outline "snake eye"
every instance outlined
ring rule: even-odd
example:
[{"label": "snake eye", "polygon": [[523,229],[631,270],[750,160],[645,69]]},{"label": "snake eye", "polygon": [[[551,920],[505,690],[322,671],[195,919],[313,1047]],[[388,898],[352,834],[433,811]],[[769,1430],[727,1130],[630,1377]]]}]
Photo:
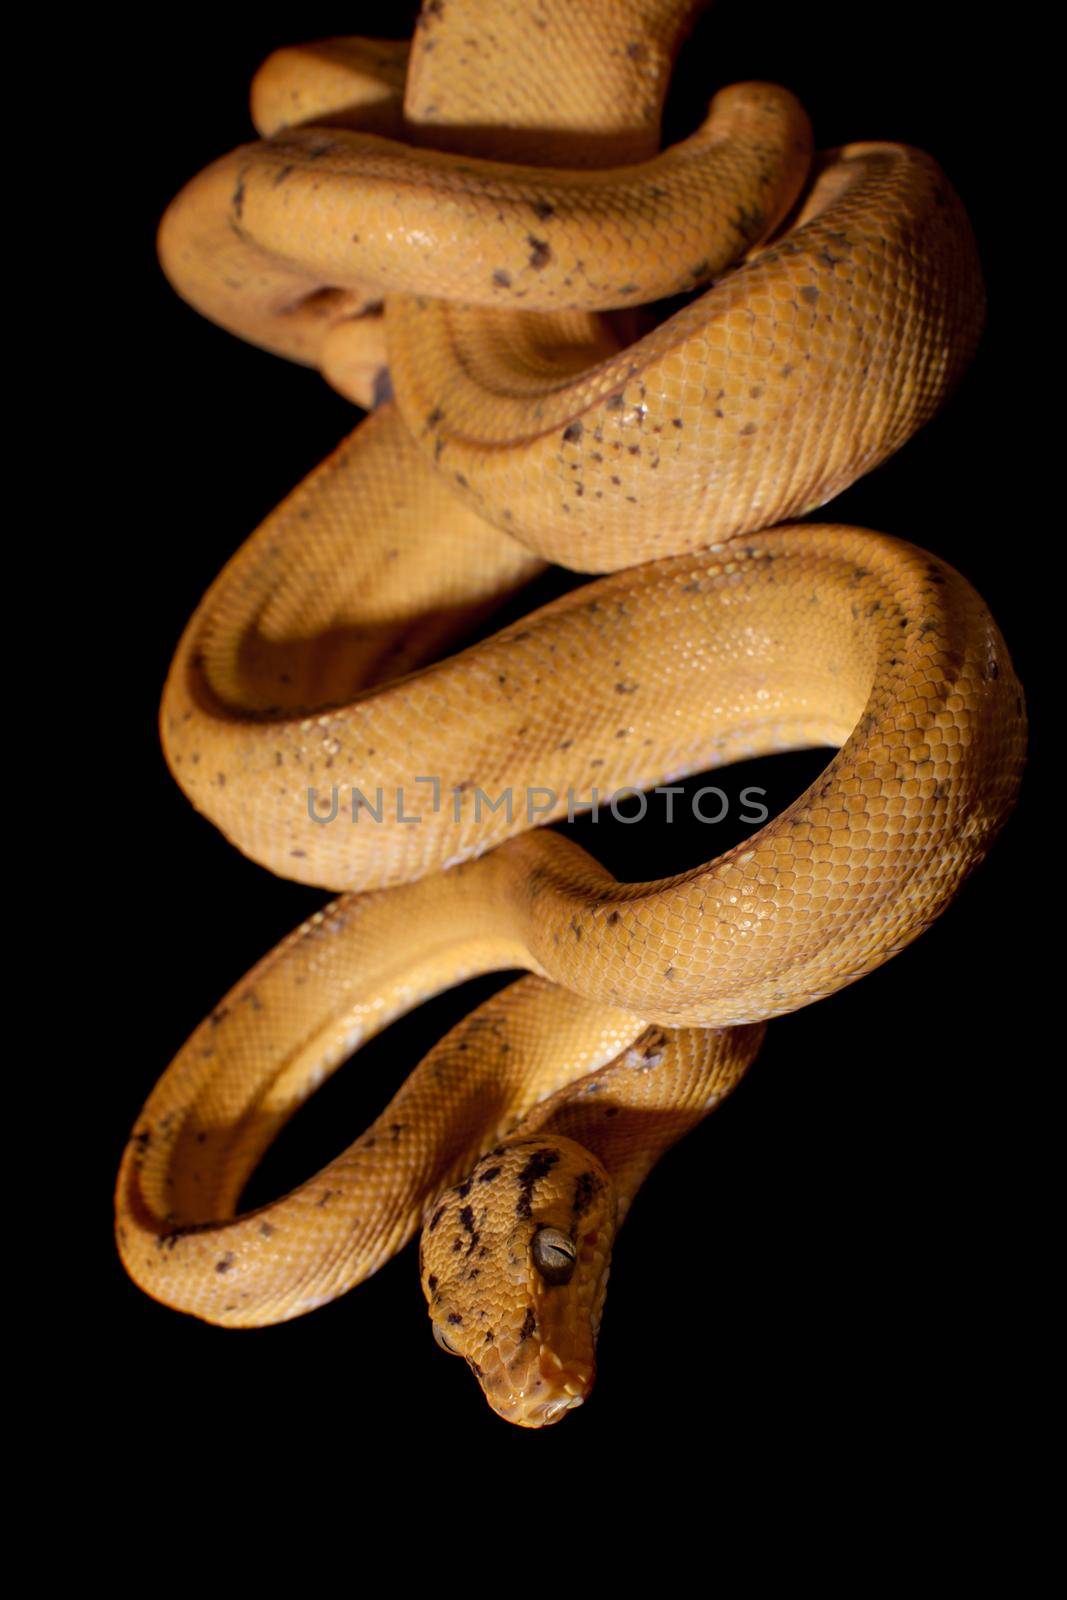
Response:
[{"label": "snake eye", "polygon": [[532,1258],[535,1266],[541,1275],[550,1285],[565,1285],[573,1275],[577,1257],[575,1242],[559,1230],[551,1227],[541,1227],[534,1236],[532,1244]]},{"label": "snake eye", "polygon": [[447,1335],[439,1323],[434,1322],[432,1325],[433,1333],[436,1343],[444,1350],[453,1355],[459,1355],[460,1351],[450,1342]]}]

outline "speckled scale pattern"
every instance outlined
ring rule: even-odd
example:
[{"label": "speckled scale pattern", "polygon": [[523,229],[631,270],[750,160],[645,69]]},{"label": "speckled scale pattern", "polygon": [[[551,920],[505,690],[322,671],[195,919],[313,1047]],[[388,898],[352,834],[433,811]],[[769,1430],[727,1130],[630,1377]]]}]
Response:
[{"label": "speckled scale pattern", "polygon": [[[958,822],[1002,760],[1010,793],[1015,758],[1001,747],[1015,703],[1006,652],[981,602],[952,570],[892,539],[862,531],[814,525],[775,529],[720,548],[611,575],[552,602],[477,647],[374,687],[373,674],[415,666],[419,637],[396,622],[388,588],[380,608],[411,654],[401,655],[392,636],[342,625],[372,607],[377,581],[385,583],[399,561],[382,560],[383,579],[345,558],[333,570],[327,520],[317,504],[310,547],[300,492],[241,552],[206,597],[175,658],[161,709],[164,746],[172,769],[195,804],[247,853],[281,874],[333,889],[364,889],[398,883],[481,854],[529,826],[529,795],[535,790],[540,822],[583,810],[625,788],[644,788],[761,753],[850,742],[849,754],[875,763],[865,781],[880,792],[895,778],[887,747],[910,781],[906,743],[887,746],[889,719],[899,717],[919,750],[928,730],[939,755],[913,813],[930,850],[950,848]],[[366,483],[367,443],[379,439],[388,457],[395,420],[386,409],[356,435],[360,445],[339,481]],[[951,711],[918,695],[927,678],[945,694],[963,667],[939,640],[966,637],[970,668]],[[468,596],[504,576],[490,565],[488,546],[473,539],[469,549],[487,562],[467,576],[458,560],[452,576]],[[939,719],[956,717],[977,724],[984,743],[971,754],[957,728],[943,750]],[[886,856],[880,852],[868,868],[889,896]],[[417,616],[422,609],[413,556],[405,554]],[[979,668],[989,650],[998,674],[987,691]],[[351,821],[354,791],[382,813],[378,822],[361,803]]]},{"label": "speckled scale pattern", "polygon": [[[298,1314],[360,1280],[410,1236],[423,1201],[507,1126],[488,1117],[485,1076],[514,1098],[510,1118],[562,1080],[579,1083],[591,1065],[552,1009],[601,1021],[607,1031],[594,1054],[611,1058],[647,1020],[715,1029],[778,1014],[835,989],[892,954],[930,922],[988,846],[1014,798],[1026,743],[1021,699],[1004,646],[984,604],[951,568],[894,540],[860,530],[807,526],[774,530],[723,548],[603,579],[452,662],[461,677],[486,652],[524,648],[527,668],[573,627],[621,627],[639,641],[681,629],[677,655],[650,648],[641,666],[688,678],[705,654],[722,699],[699,692],[706,730],[701,763],[719,739],[732,752],[835,737],[844,749],[809,792],[744,846],[675,881],[619,885],[579,848],[554,834],[528,833],[450,872],[336,901],[255,970],[193,1037],[159,1085],[134,1136],[120,1186],[120,1223],[127,1266],[150,1292],[207,1318],[240,1325]],[[525,966],[567,988],[536,990],[551,1019],[541,1035],[552,1061],[512,1084],[492,1029],[465,1037],[463,1091],[448,1077],[439,1103],[417,1073],[405,1090],[411,1118],[392,1107],[346,1157],[284,1202],[285,1227],[271,1212],[221,1223],[258,1155],[311,1088],[369,1034],[439,989],[488,969]],[[636,657],[631,703],[673,704],[662,676],[643,682]],[[368,1143],[400,1123],[406,1140],[368,1160]],[[770,670],[750,654],[757,627],[776,652]],[[705,602],[719,608],[718,626],[682,625]],[[635,1135],[628,1144],[630,1172],[653,1148]],[[442,704],[437,702],[413,745],[427,739]],[[348,1210],[325,1217],[335,1192],[345,1194]],[[344,1249],[319,1248],[320,1230]],[[731,653],[742,665],[730,686]]]},{"label": "speckled scale pattern", "polygon": [[713,100],[705,124],[691,138],[639,165],[589,172],[523,167],[456,157],[346,130],[301,129],[233,153],[229,222],[249,251],[313,274],[336,290],[370,285],[381,294],[427,294],[459,303],[508,306],[524,310],[605,309],[638,304],[705,282],[740,258],[778,223],[794,201],[811,161],[811,132],[805,113],[791,94],[772,85],[742,84],[723,90]]},{"label": "speckled scale pattern", "polygon": [[[343,39],[275,55],[253,90],[258,126],[277,141],[233,153],[192,181],[163,220],[160,255],[181,293],[243,337],[321,368],[338,387],[380,407],[244,544],[206,595],[179,644],[160,711],[167,762],[194,804],[255,860],[288,877],[347,891],[265,957],[196,1031],[151,1093],[122,1163],[116,1202],[119,1249],[134,1280],[163,1302],[227,1327],[275,1323],[324,1303],[373,1272],[422,1225],[421,1279],[438,1341],[466,1358],[497,1413],[527,1427],[551,1424],[588,1397],[614,1232],[657,1156],[731,1092],[757,1052],[765,1020],[810,1003],[885,961],[929,925],[988,849],[1014,801],[1025,753],[1025,707],[1006,649],[987,608],[962,577],[932,555],[871,531],[821,524],[767,526],[819,504],[904,442],[944,399],[975,347],[985,307],[973,241],[959,202],[933,160],[898,145],[852,145],[826,156],[794,222],[637,343],[599,313],[621,287],[611,259],[582,274],[589,297],[517,310],[525,279],[562,265],[587,226],[609,235],[595,197],[615,190],[618,174],[552,180],[587,207],[557,212],[542,171],[653,161],[669,65],[697,6],[679,0],[426,0],[399,95],[404,48]],[[483,291],[457,300],[381,292],[336,253],[348,201],[323,180],[357,149],[410,174],[448,173],[418,204],[447,207],[478,192],[479,156],[541,169],[507,199],[546,230],[524,233],[526,277],[469,249]],[[805,795],[736,849],[672,880],[620,884],[574,843],[530,822],[748,756],[825,744],[839,751]],[[528,969],[442,1041],[347,1153],[276,1204],[235,1216],[246,1177],[291,1112],[365,1039],[428,997],[477,973]],[[732,114],[777,107],[791,136],[749,143],[763,197],[742,215],[732,194],[696,261],[674,196],[652,230],[663,255],[679,240],[677,290],[691,290],[776,225],[802,128],[784,98],[747,85],[725,97]],[[450,657],[461,636],[549,561],[607,575]],[[370,128],[428,148],[419,160],[348,131]],[[648,219],[635,201],[626,242],[646,259]],[[381,806],[381,822],[347,817],[352,788]],[[534,818],[523,814],[529,788],[558,796]],[[515,794],[513,814],[475,801]]]},{"label": "speckled scale pattern", "polygon": [[[604,1303],[613,1238],[642,1182],[663,1153],[727,1099],[754,1058],[762,1041],[763,1027],[671,1031],[645,1027],[607,1063],[551,1093],[528,1113],[513,1134],[482,1156],[460,1182],[435,1201],[423,1226],[419,1267],[431,1317],[452,1351],[468,1360],[492,1408],[509,1421],[533,1428],[554,1422],[587,1398],[595,1377],[595,1349]],[[544,1228],[556,1228],[576,1246],[575,1270],[563,1285],[544,1280],[534,1262],[533,1239]]]},{"label": "speckled scale pattern", "polygon": [[841,150],[826,166],[793,229],[640,342],[576,374],[529,383],[529,362],[515,359],[507,322],[480,309],[398,298],[387,307],[387,334],[394,391],[412,434],[470,505],[549,559],[582,571],[605,571],[714,542],[818,507],[894,451],[939,407],[972,356],[984,318],[984,297],[974,241],[961,205],[937,165],[920,152],[894,145],[854,145]]},{"label": "speckled scale pattern", "polygon": [[434,987],[426,947],[400,982],[378,958],[382,937],[400,930],[388,897],[364,897],[364,902],[339,902],[308,922],[237,985],[188,1042],[143,1110],[124,1160],[118,1188],[118,1237],[125,1264],[142,1288],[171,1305],[223,1326],[254,1326],[298,1316],[351,1288],[391,1257],[412,1235],[434,1197],[486,1150],[516,1131],[522,1115],[546,1095],[608,1063],[642,1033],[642,1022],[532,978],[513,984],[473,1013],[437,1045],[376,1120],[347,1151],[288,1197],[233,1218],[243,1185],[276,1131],[348,1053]]}]

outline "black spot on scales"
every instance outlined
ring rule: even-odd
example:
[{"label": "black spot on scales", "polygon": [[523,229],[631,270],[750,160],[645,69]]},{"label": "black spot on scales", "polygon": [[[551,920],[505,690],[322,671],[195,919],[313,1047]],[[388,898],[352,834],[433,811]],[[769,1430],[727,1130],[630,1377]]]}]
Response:
[{"label": "black spot on scales", "polygon": [[603,1181],[596,1172],[589,1170],[581,1174],[576,1181],[575,1191],[573,1203],[573,1213],[576,1218],[582,1217],[588,1210],[593,1201],[603,1188]]},{"label": "black spot on scales", "polygon": [[547,1176],[560,1159],[557,1151],[550,1149],[541,1149],[532,1153],[523,1166],[518,1175],[521,1193],[515,1207],[517,1217],[528,1219],[532,1214],[532,1196],[535,1185]]},{"label": "black spot on scales", "polygon": [[549,243],[531,234],[527,236],[527,242],[530,247],[529,265],[536,270],[540,270],[544,268],[552,257],[552,252]]}]

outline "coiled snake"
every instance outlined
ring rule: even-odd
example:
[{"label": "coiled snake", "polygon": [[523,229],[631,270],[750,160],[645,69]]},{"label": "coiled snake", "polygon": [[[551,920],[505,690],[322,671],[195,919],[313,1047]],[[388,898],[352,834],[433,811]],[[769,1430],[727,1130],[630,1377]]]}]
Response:
[{"label": "coiled snake", "polygon": [[[495,1411],[527,1427],[553,1422],[588,1395],[614,1232],[657,1157],[726,1096],[756,1055],[765,1022],[848,984],[905,946],[936,917],[987,850],[1015,800],[1026,742],[1022,695],[990,612],[961,576],[926,552],[867,530],[796,521],[899,447],[941,404],[975,349],[985,309],[975,247],[959,201],[932,159],[900,145],[856,144],[813,159],[806,114],[787,90],[753,82],[721,90],[694,136],[659,153],[662,99],[694,0],[426,0],[412,46],[345,39],[276,54],[256,77],[252,106],[261,137],[194,178],[163,219],[160,256],[179,293],[234,332],[321,371],[372,413],[240,548],[205,597],[177,648],[160,723],[169,766],[191,800],[247,855],[285,876],[345,892],[251,971],[192,1036],[151,1094],[124,1156],[117,1189],[117,1238],[127,1270],[157,1300],[223,1326],[256,1326],[300,1315],[357,1285],[421,1229],[421,1277],[438,1341],[467,1358]],[[530,827],[626,789],[644,790],[754,754],[824,745],[839,751],[812,788],[742,845],[694,871],[653,883],[619,883],[567,838]],[[237,1215],[242,1187],[277,1130],[332,1069],[393,1018],[467,976],[502,968],[528,969],[438,1044],[375,1123],[339,1159],[278,1203]],[[549,563],[601,576],[457,655],[448,648]],[[686,300],[661,320],[640,307],[674,294]]]}]

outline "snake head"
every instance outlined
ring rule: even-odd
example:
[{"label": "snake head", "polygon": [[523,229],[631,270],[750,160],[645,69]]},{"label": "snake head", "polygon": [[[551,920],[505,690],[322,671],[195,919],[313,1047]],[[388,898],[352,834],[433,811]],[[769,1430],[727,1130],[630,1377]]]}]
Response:
[{"label": "snake head", "polygon": [[532,1135],[510,1141],[479,1160],[467,1179],[435,1200],[424,1226],[420,1249],[422,1283],[438,1344],[467,1360],[493,1409],[506,1420],[528,1428],[549,1425],[582,1403],[593,1385],[595,1352],[616,1225],[617,1201],[613,1184],[601,1163],[578,1143],[562,1137]]}]

